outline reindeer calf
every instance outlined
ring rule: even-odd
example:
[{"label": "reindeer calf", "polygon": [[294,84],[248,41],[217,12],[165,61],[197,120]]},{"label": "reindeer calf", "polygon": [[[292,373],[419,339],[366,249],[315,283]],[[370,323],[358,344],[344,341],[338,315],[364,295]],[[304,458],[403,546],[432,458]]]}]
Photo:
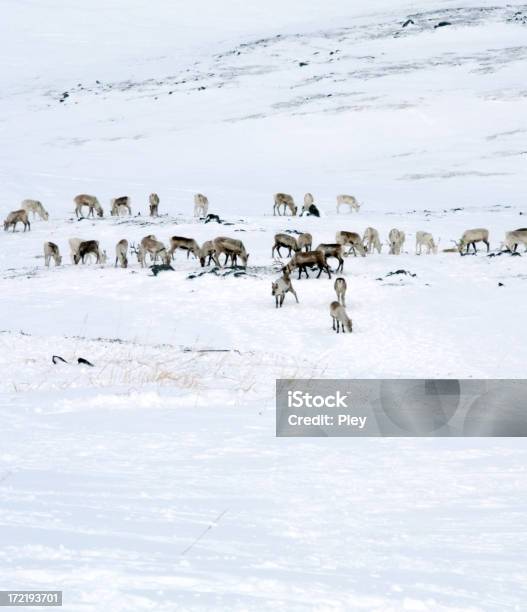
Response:
[{"label": "reindeer calf", "polygon": [[290,257],[292,251],[297,252],[299,251],[299,246],[295,237],[283,233],[275,234],[274,241],[274,245],[272,249],[272,257],[274,257],[275,249],[279,257],[281,257],[280,248],[288,248],[288,256]]},{"label": "reindeer calf", "polygon": [[422,231],[416,231],[416,254],[421,255],[423,246],[427,249],[426,254],[431,254],[429,253],[437,254],[438,248],[431,233],[426,232]]},{"label": "reindeer calf", "polygon": [[207,215],[209,203],[208,198],[204,195],[200,193],[194,194],[194,217],[206,217]]}]

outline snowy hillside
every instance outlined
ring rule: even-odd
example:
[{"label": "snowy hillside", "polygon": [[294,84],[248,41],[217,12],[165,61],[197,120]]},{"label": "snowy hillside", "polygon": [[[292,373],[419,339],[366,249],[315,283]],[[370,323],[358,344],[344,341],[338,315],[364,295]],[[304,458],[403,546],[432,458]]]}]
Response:
[{"label": "snowy hillside", "polygon": [[[0,239],[2,379],[0,383],[0,589],[63,589],[65,610],[522,610],[526,594],[523,568],[526,445],[510,440],[290,440],[274,438],[275,378],[524,377],[527,349],[525,320],[526,258],[499,252],[506,231],[526,226],[527,92],[527,5],[512,3],[316,2],[216,3],[73,2],[29,1],[5,4],[0,31],[5,47],[0,98],[0,212],[4,217],[25,198],[40,199],[50,214],[49,220],[31,219],[31,232],[2,232]],[[380,230],[383,252],[344,260],[353,335],[333,334],[329,312],[335,276],[293,280],[300,304],[287,295],[283,309],[276,309],[270,288],[283,263],[270,256],[276,232],[311,232],[315,245],[334,242],[336,230],[363,232],[369,225]],[[171,270],[155,276],[131,255],[128,269],[113,268],[115,245],[122,237],[136,245],[149,233],[168,244],[171,235],[189,236],[201,243],[222,234],[243,240],[250,255],[246,273],[215,270],[178,251]],[[304,193],[312,192],[322,217],[274,217],[273,193],[290,192],[301,206]],[[98,240],[108,255],[107,265],[71,265],[67,240],[73,237]],[[444,251],[468,228],[489,228],[491,251],[465,257]],[[72,198],[79,193],[96,194],[106,212],[103,218],[76,220]],[[194,192],[205,193],[224,224],[204,223],[192,215]],[[439,242],[439,254],[415,256],[415,233],[428,230]],[[363,203],[359,213],[335,213],[335,196],[350,192]],[[45,268],[42,245],[49,240],[60,246],[64,265]],[[388,255],[387,235],[394,226],[407,233],[402,255]],[[111,197],[130,195],[134,216],[111,217]],[[148,194],[160,193],[160,218],[148,218]],[[52,364],[51,355],[61,355],[68,363]],[[94,366],[76,365],[79,356]]]}]

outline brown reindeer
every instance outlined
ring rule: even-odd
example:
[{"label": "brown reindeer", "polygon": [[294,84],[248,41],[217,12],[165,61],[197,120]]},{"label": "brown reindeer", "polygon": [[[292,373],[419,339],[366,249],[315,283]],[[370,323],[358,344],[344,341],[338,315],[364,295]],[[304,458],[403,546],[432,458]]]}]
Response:
[{"label": "brown reindeer", "polygon": [[242,262],[242,267],[246,267],[249,256],[247,253],[242,241],[236,239],[225,237],[218,237],[213,240],[214,251],[213,258],[218,267],[222,267],[219,260],[219,255],[223,253],[226,255],[224,265],[226,265],[230,256],[234,268],[237,264],[238,255]]},{"label": "brown reindeer", "polygon": [[194,239],[182,237],[174,236],[170,238],[170,245],[169,254],[172,259],[174,259],[174,252],[178,249],[182,250],[187,251],[187,259],[189,258],[189,254],[192,252],[194,256],[198,259],[200,258],[200,248],[198,244]]},{"label": "brown reindeer", "polygon": [[299,302],[296,292],[293,287],[289,274],[285,268],[281,271],[283,272],[282,276],[277,281],[272,283],[272,294],[275,298],[275,308],[282,307],[286,292],[291,292],[294,296],[298,304]]},{"label": "brown reindeer", "polygon": [[272,249],[272,257],[274,257],[275,249],[279,257],[281,257],[280,248],[287,248],[289,258],[291,255],[292,251],[297,252],[299,251],[299,247],[296,239],[292,236],[283,233],[279,233],[274,236],[274,245]]},{"label": "brown reindeer", "polygon": [[280,206],[283,206],[283,211],[284,217],[288,208],[292,216],[296,216],[297,212],[297,207],[294,202],[292,196],[284,193],[275,193],[274,198],[273,215],[276,215],[277,211],[280,216]]},{"label": "brown reindeer", "polygon": [[303,233],[298,236],[297,241],[300,252],[301,251],[305,249],[305,251],[310,251],[312,248],[312,235],[309,233]]},{"label": "brown reindeer", "polygon": [[94,217],[94,211],[97,211],[97,216],[102,218],[104,213],[102,208],[98,200],[95,196],[84,194],[78,194],[74,199],[75,207],[75,211],[77,218],[83,217],[82,208],[87,206],[89,210],[88,212],[88,216]]},{"label": "brown reindeer", "polygon": [[341,244],[333,243],[322,243],[317,246],[315,250],[323,251],[326,261],[330,257],[336,258],[338,260],[339,264],[336,270],[337,273],[343,271],[344,262],[343,255],[343,247]]},{"label": "brown reindeer", "polygon": [[356,250],[360,253],[362,257],[365,257],[366,253],[363,243],[359,234],[355,232],[340,231],[336,233],[336,243],[340,244],[344,246],[348,245],[351,247],[346,254],[347,256],[353,251],[354,256],[356,256]]},{"label": "brown reindeer", "polygon": [[122,197],[113,198],[111,201],[111,216],[119,216],[123,208],[127,210],[129,215],[132,215],[131,205],[131,201],[129,196],[120,196]]},{"label": "brown reindeer", "polygon": [[289,275],[295,268],[298,268],[298,279],[300,279],[303,271],[308,279],[309,277],[307,269],[308,268],[318,267],[319,271],[317,278],[319,278],[324,270],[327,273],[329,278],[331,278],[331,272],[323,252],[315,249],[315,251],[299,252],[294,255],[285,268]]},{"label": "brown reindeer", "polygon": [[31,227],[28,216],[26,210],[20,209],[9,213],[4,222],[4,230],[7,231],[11,225],[14,233],[17,223],[22,223],[24,226],[24,233],[26,230],[30,231]]}]

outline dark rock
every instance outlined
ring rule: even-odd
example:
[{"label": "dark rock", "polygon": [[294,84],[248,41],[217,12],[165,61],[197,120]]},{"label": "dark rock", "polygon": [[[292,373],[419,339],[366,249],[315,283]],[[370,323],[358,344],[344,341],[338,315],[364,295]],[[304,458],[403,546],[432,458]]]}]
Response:
[{"label": "dark rock", "polygon": [[442,21],[440,22],[434,26],[434,29],[436,29],[438,28],[452,25],[450,22],[446,21]]},{"label": "dark rock", "polygon": [[410,25],[414,25],[414,21],[411,19],[407,19],[402,25],[403,28],[405,28]]},{"label": "dark rock", "polygon": [[79,365],[86,365],[92,367],[94,367],[94,365],[90,362],[84,358],[80,357],[79,357],[77,361]]},{"label": "dark rock", "polygon": [[57,364],[59,362],[68,363],[67,361],[60,356],[56,355],[53,355],[52,358],[52,362],[53,364]]},{"label": "dark rock", "polygon": [[299,62],[299,67],[303,67],[308,65],[308,63],[306,62]]},{"label": "dark rock", "polygon": [[162,271],[174,271],[174,268],[169,264],[155,264],[149,268],[151,269],[151,270],[154,276],[156,276]]}]

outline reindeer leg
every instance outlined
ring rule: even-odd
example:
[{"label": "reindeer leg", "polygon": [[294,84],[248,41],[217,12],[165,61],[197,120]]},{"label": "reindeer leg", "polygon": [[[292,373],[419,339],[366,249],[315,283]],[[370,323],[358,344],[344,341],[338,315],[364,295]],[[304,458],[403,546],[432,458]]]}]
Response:
[{"label": "reindeer leg", "polygon": [[294,296],[296,300],[297,303],[299,303],[299,301],[295,290],[294,290],[291,286],[290,291]]}]

